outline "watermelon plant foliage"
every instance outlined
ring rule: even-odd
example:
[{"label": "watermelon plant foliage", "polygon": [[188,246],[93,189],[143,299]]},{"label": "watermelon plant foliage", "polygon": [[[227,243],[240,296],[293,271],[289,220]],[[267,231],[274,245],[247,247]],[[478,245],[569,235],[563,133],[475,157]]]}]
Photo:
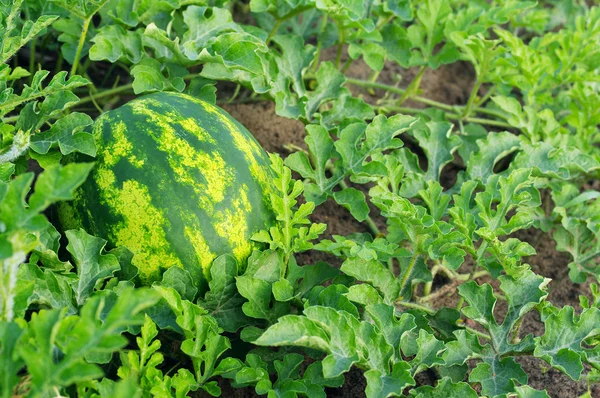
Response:
[{"label": "watermelon plant foliage", "polygon": [[[520,360],[525,356],[566,375],[588,398],[597,394],[600,377],[600,232],[598,179],[600,175],[600,8],[592,2],[541,1],[387,0],[160,0],[0,0],[0,397],[142,397],[227,396],[236,387],[271,397],[326,397],[349,382],[349,371],[362,376],[366,397],[548,397],[554,385],[528,385],[533,372],[542,372]],[[172,144],[150,152],[152,136],[136,129],[136,122],[112,110],[145,93],[165,103],[130,102],[146,113],[168,113],[167,123],[217,123],[193,110],[190,101],[218,115],[222,104],[271,102],[278,116],[300,121],[305,127],[304,147],[289,145],[253,170],[268,176],[273,188],[254,199],[271,209],[274,222],[262,223],[236,244],[250,248],[244,256],[191,254],[205,272],[140,257],[134,240],[116,240],[89,224],[60,225],[56,211],[85,201],[109,157],[124,170],[135,163],[140,172],[124,182],[161,185],[167,157],[177,155],[181,165],[191,168],[191,154]],[[557,305],[550,295],[554,281],[526,262],[539,250],[533,236],[547,236],[568,259],[556,275],[570,278],[582,294],[577,305]],[[467,85],[465,101],[442,103],[421,90],[437,69],[467,69],[471,77],[455,83]],[[165,212],[200,214],[225,199],[215,196],[198,205],[167,189],[145,199]],[[333,208],[356,221],[357,229],[332,233],[312,215]],[[98,136],[100,129],[107,134],[126,133],[129,146],[106,148]],[[152,228],[171,238],[171,223],[147,220],[143,234]],[[226,197],[234,202],[249,187],[236,179]],[[190,192],[204,188],[190,178],[176,182]],[[535,336],[521,325],[542,324],[544,330]],[[234,121],[220,125],[223,136],[234,133]],[[208,224],[189,235],[197,240],[208,233]],[[232,167],[240,153],[228,153],[226,167]],[[205,144],[192,149],[206,156]]]}]

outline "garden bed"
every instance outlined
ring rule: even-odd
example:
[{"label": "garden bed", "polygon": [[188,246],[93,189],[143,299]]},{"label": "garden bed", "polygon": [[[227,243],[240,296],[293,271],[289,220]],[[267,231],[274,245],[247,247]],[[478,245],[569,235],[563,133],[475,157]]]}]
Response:
[{"label": "garden bed", "polygon": [[[536,248],[537,254],[525,259],[536,273],[553,280],[549,285],[549,301],[559,307],[568,306],[579,307],[579,295],[587,295],[589,291],[589,283],[573,284],[568,275],[569,256],[565,253],[556,250],[556,244],[552,237],[538,230],[533,229],[518,233],[517,237]],[[286,148],[290,144],[305,148],[303,126],[300,122],[283,118],[275,114],[275,105],[270,102],[251,104],[233,104],[223,106],[229,113],[247,127],[267,151],[279,153],[283,158],[290,153]],[[449,104],[464,105],[473,84],[473,73],[466,64],[454,64],[435,71],[428,71],[423,78],[422,96]],[[579,396],[587,392],[588,385],[583,381],[576,382],[560,372],[549,368],[544,362],[534,358],[524,358],[519,361],[530,378],[529,383],[532,387],[541,390],[546,390],[551,397]],[[323,237],[331,239],[332,235],[347,235],[354,232],[368,232],[368,228],[363,224],[357,222],[346,209],[340,207],[332,199],[317,208],[312,218],[314,222],[326,223],[328,227]],[[357,397],[364,396],[365,380],[360,371],[356,370],[349,373],[342,389],[328,389],[328,397]],[[433,291],[445,292],[430,302],[433,308],[453,307],[457,304],[456,285],[446,280],[437,280]],[[318,261],[328,261],[339,266],[340,262],[334,256],[312,251],[299,256],[299,264],[313,264]],[[528,318],[522,326],[522,334],[543,335],[545,325],[537,318]],[[355,78],[365,78],[369,72],[368,67],[363,63],[356,63],[348,73]],[[231,397],[248,397],[257,396],[252,389],[241,390],[225,390]],[[387,67],[382,73],[380,78],[384,83],[391,84],[391,76],[399,71],[390,71]],[[498,319],[502,319],[506,312],[505,307],[501,301],[497,313]],[[443,177],[455,182],[457,168],[452,170]],[[385,228],[385,218],[375,216],[375,221],[381,228]],[[427,384],[434,382],[436,378],[424,376],[419,382]],[[402,73],[408,81],[415,72],[409,70]],[[600,386],[594,386],[591,391],[593,396],[600,394]],[[369,93],[359,89],[358,94],[370,98]],[[490,278],[482,278],[479,282],[494,283]]]},{"label": "garden bed", "polygon": [[600,396],[600,39],[600,9],[585,2],[544,1],[280,0],[133,1],[125,0],[19,0],[0,4],[0,354],[0,397],[140,397],[227,396],[309,397],[526,398]]}]

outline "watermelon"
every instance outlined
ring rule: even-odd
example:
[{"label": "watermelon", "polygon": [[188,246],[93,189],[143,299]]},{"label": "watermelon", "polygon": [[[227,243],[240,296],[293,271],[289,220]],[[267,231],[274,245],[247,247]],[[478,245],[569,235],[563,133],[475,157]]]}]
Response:
[{"label": "watermelon", "polygon": [[90,233],[108,240],[110,247],[124,246],[133,252],[133,264],[138,268],[141,280],[147,284],[160,279],[163,272],[170,267],[177,266],[189,271],[201,287],[205,285],[211,263],[219,255],[232,253],[242,264],[253,251],[252,234],[271,225],[274,219],[269,200],[273,179],[268,156],[247,129],[219,107],[185,94],[160,92],[141,97],[102,115],[94,124],[94,134],[98,148],[95,167],[87,180],[76,193],[74,201],[61,204],[58,209],[59,221],[64,229],[83,228]]}]

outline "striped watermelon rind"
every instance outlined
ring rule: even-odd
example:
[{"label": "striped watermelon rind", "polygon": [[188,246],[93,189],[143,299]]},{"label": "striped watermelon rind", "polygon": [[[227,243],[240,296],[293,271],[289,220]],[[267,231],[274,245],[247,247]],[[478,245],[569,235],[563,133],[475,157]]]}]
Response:
[{"label": "striped watermelon rind", "polygon": [[134,254],[133,263],[139,270],[141,279],[145,284],[157,280],[170,266],[178,266],[188,270],[201,286],[207,280],[211,263],[219,254],[232,253],[242,264],[254,248],[250,237],[259,230],[268,228],[274,221],[269,199],[273,178],[268,156],[251,134],[225,111],[211,104],[184,94],[160,92],[141,97],[101,116],[95,123],[94,132],[98,147],[97,164],[88,179],[77,192],[74,201],[61,204],[57,211],[63,229],[82,228],[93,234],[107,239],[112,246],[127,246]]}]

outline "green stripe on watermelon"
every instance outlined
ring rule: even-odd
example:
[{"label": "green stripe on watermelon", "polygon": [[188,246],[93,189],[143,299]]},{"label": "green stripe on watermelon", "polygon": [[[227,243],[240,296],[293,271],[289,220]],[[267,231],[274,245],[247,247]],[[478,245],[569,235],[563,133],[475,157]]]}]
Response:
[{"label": "green stripe on watermelon", "polygon": [[173,93],[156,93],[135,100],[102,116],[96,121],[94,133],[99,147],[96,167],[71,204],[59,206],[59,217],[64,227],[82,226],[90,232],[107,239],[114,246],[124,245],[134,252],[134,264],[139,268],[142,280],[146,283],[159,279],[163,271],[172,266],[180,266],[190,271],[195,279],[201,281],[206,278],[213,259],[222,254],[232,253],[243,263],[254,248],[250,239],[253,233],[272,224],[273,217],[268,197],[272,177],[266,153],[247,130],[223,110],[190,96]]}]

